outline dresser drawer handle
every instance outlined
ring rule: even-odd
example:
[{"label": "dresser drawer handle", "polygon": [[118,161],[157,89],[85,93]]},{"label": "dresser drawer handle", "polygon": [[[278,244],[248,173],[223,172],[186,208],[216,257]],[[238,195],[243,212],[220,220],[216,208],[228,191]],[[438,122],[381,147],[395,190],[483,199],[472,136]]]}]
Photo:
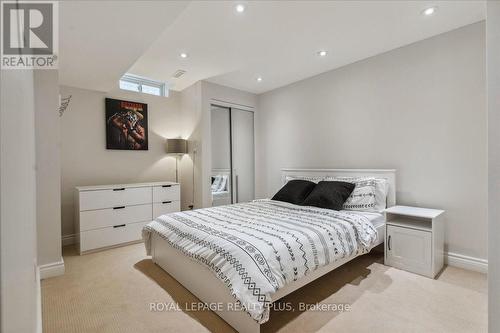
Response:
[{"label": "dresser drawer handle", "polygon": [[113,191],[123,191],[126,189],[124,188],[117,188],[113,189]]},{"label": "dresser drawer handle", "polygon": [[173,186],[171,185],[162,185],[163,188],[167,188]]},{"label": "dresser drawer handle", "polygon": [[120,224],[122,225],[117,225],[113,226],[113,228],[117,228],[124,227],[127,225],[125,224]]},{"label": "dresser drawer handle", "polygon": [[124,206],[119,206],[117,207],[113,207],[114,210],[120,209],[124,209],[126,207]]},{"label": "dresser drawer handle", "polygon": [[163,201],[162,204],[167,204],[172,203],[172,201]]}]

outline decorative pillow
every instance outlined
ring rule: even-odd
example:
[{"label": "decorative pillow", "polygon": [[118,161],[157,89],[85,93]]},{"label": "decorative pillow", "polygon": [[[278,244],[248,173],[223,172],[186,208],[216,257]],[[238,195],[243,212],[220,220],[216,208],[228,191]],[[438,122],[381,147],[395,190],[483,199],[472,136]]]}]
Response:
[{"label": "decorative pillow", "polygon": [[350,195],[355,187],[355,184],[347,182],[333,181],[320,181],[302,203],[302,205],[307,206],[312,206],[329,209],[336,210],[341,210],[346,200]]},{"label": "decorative pillow", "polygon": [[335,181],[342,181],[351,183],[356,185],[351,194],[344,203],[343,208],[345,210],[366,211],[371,212],[377,212],[376,203],[376,182],[375,178],[371,177],[335,177]]},{"label": "decorative pillow", "polygon": [[310,181],[304,180],[297,180],[290,180],[273,196],[272,200],[288,202],[293,204],[300,205],[307,197],[314,188],[316,184]]},{"label": "decorative pillow", "polygon": [[[375,192],[374,190],[375,198],[375,204],[373,209],[368,208],[362,209],[354,207],[350,209],[344,208],[346,210],[358,210],[367,211],[380,212],[387,208],[387,197],[389,188],[389,184],[387,180],[383,178],[365,177],[335,177],[336,180],[346,181],[348,182],[359,183],[366,180],[371,184],[373,179],[375,186]],[[354,189],[352,196],[356,195],[358,190]],[[364,189],[365,192],[371,192],[367,189]],[[372,201],[367,199],[369,197],[365,197],[366,201]],[[346,201],[349,202],[350,198]],[[371,202],[369,204],[371,207]]]}]

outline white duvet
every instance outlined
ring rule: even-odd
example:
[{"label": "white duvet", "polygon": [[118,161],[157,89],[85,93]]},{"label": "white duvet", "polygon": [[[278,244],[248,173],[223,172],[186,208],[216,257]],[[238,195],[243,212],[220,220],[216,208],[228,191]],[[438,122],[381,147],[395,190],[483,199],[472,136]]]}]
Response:
[{"label": "white duvet", "polygon": [[271,295],[287,284],[339,259],[350,258],[369,251],[377,238],[377,232],[367,217],[361,215],[311,207],[299,206],[273,200],[260,200],[253,202],[188,211],[161,216],[144,227],[143,236],[148,254],[151,252],[151,234],[156,233],[164,239],[172,246],[199,263],[207,267],[226,285],[233,296],[254,320],[260,323],[268,321]]}]

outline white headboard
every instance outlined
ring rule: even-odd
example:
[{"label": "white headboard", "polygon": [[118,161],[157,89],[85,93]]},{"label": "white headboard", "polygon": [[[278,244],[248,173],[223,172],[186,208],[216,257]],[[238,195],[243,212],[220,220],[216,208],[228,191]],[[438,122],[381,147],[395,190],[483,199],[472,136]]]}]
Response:
[{"label": "white headboard", "polygon": [[282,170],[282,184],[286,183],[286,177],[320,177],[324,176],[351,177],[374,177],[387,179],[389,185],[389,189],[387,199],[387,208],[396,205],[396,169],[297,169],[287,168]]}]

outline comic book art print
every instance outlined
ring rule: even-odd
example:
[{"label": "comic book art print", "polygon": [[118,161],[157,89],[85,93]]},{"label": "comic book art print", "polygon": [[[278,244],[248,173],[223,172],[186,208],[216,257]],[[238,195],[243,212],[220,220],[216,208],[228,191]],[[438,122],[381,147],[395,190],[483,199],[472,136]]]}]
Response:
[{"label": "comic book art print", "polygon": [[105,105],[106,127],[106,149],[129,150],[148,150],[148,121],[147,104],[136,102],[106,98]]}]

